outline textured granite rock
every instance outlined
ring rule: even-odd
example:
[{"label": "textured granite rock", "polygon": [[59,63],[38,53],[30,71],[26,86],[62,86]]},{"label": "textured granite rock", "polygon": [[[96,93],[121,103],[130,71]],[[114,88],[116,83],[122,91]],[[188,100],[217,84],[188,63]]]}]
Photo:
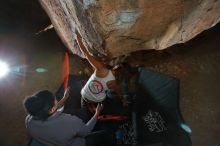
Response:
[{"label": "textured granite rock", "polygon": [[87,43],[91,53],[100,57],[106,56],[110,58],[116,57],[140,50],[147,50],[152,49],[161,50],[178,43],[183,43],[191,39],[203,31],[215,25],[220,19],[220,0],[39,0],[49,16],[57,32],[67,47],[75,54],[82,55],[75,42],[75,29],[78,29]]}]

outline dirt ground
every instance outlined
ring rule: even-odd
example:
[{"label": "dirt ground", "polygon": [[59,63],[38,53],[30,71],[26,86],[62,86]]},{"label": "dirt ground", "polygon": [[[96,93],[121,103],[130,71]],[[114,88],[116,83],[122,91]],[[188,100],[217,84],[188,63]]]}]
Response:
[{"label": "dirt ground", "polygon": [[[189,42],[185,44],[180,44],[163,51],[146,51],[134,53],[129,57],[125,59],[133,65],[142,64],[148,67],[174,76],[180,79],[181,83],[181,92],[180,104],[182,113],[185,120],[192,130],[192,138],[193,146],[219,146],[220,144],[220,91],[220,51],[219,47],[220,37],[220,25],[218,25],[212,29],[205,32]],[[4,50],[4,56],[1,52],[1,59],[4,58],[14,66],[25,65],[22,70],[16,72],[7,77],[6,79],[0,80],[0,132],[0,146],[25,146],[27,142],[27,136],[24,124],[25,113],[22,104],[24,97],[31,94],[36,91],[42,89],[48,89],[55,92],[62,82],[62,74],[64,54],[64,47],[58,38],[55,37],[50,39],[44,38],[39,41],[31,40],[32,41],[31,45],[25,45],[26,47],[21,43],[16,43],[8,45],[7,41],[3,41],[8,48]],[[70,61],[72,73],[77,74],[84,68],[83,61],[76,57],[71,57]],[[37,73],[35,69],[40,67],[49,70],[44,73]],[[28,38],[24,38],[16,42],[26,42]],[[9,36],[10,40],[14,39]],[[54,31],[52,35],[56,35]]]}]

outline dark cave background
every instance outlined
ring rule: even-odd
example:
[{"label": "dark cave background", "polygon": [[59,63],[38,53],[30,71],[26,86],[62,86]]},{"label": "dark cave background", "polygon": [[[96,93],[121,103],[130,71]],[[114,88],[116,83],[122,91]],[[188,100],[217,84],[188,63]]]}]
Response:
[{"label": "dark cave background", "polygon": [[[27,66],[22,74],[18,76],[10,75],[11,79],[0,80],[0,130],[0,146],[22,146],[26,145],[28,139],[24,124],[25,112],[22,106],[22,100],[27,96],[40,89],[48,89],[55,92],[62,82],[62,71],[64,54],[67,49],[61,42],[54,29],[51,29],[38,35],[35,34],[49,25],[52,24],[37,0],[2,0],[0,3],[0,60],[4,60],[8,62],[13,66],[23,65]],[[216,26],[204,32],[192,40],[184,44],[180,44],[173,46],[168,49],[160,51],[142,51],[134,53],[125,60],[133,65],[141,64],[158,71],[172,75],[180,79],[181,83],[181,90],[180,107],[186,122],[192,129],[192,136],[193,146],[202,146],[200,145],[216,146],[220,144],[219,136],[220,134],[220,93],[219,89],[220,85],[220,51],[219,47],[220,37],[220,24],[217,24]],[[78,57],[70,57],[71,73],[76,74],[84,67],[83,61]],[[38,67],[48,68],[49,72],[42,74],[37,74],[32,70]]]}]

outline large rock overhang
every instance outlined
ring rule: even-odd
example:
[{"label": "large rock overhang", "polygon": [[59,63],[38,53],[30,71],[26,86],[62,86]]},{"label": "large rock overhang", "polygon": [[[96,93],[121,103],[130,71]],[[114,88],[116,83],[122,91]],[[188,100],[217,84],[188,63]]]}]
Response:
[{"label": "large rock overhang", "polygon": [[112,58],[117,57],[141,50],[148,50],[153,49],[158,50],[165,49],[175,44],[183,43],[193,38],[200,33],[218,23],[220,19],[220,0],[39,0],[41,4],[49,16],[54,27],[60,37],[66,46],[75,54],[82,56],[82,54],[78,48],[75,39],[75,29],[79,30],[90,52],[96,56]]}]

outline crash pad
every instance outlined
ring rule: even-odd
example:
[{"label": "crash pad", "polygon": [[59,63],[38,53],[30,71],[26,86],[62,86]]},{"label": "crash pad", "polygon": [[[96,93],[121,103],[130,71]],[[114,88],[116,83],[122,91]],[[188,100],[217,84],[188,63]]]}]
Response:
[{"label": "crash pad", "polygon": [[137,115],[137,127],[138,139],[141,141],[164,142],[172,146],[190,146],[191,144],[190,133],[184,129],[181,125],[185,124],[186,125],[184,120],[181,114],[179,104],[179,97],[180,83],[179,79],[173,77],[169,75],[163,74],[153,70],[142,67],[138,68],[138,77],[137,84],[139,89],[136,95],[135,102],[135,111]]}]

